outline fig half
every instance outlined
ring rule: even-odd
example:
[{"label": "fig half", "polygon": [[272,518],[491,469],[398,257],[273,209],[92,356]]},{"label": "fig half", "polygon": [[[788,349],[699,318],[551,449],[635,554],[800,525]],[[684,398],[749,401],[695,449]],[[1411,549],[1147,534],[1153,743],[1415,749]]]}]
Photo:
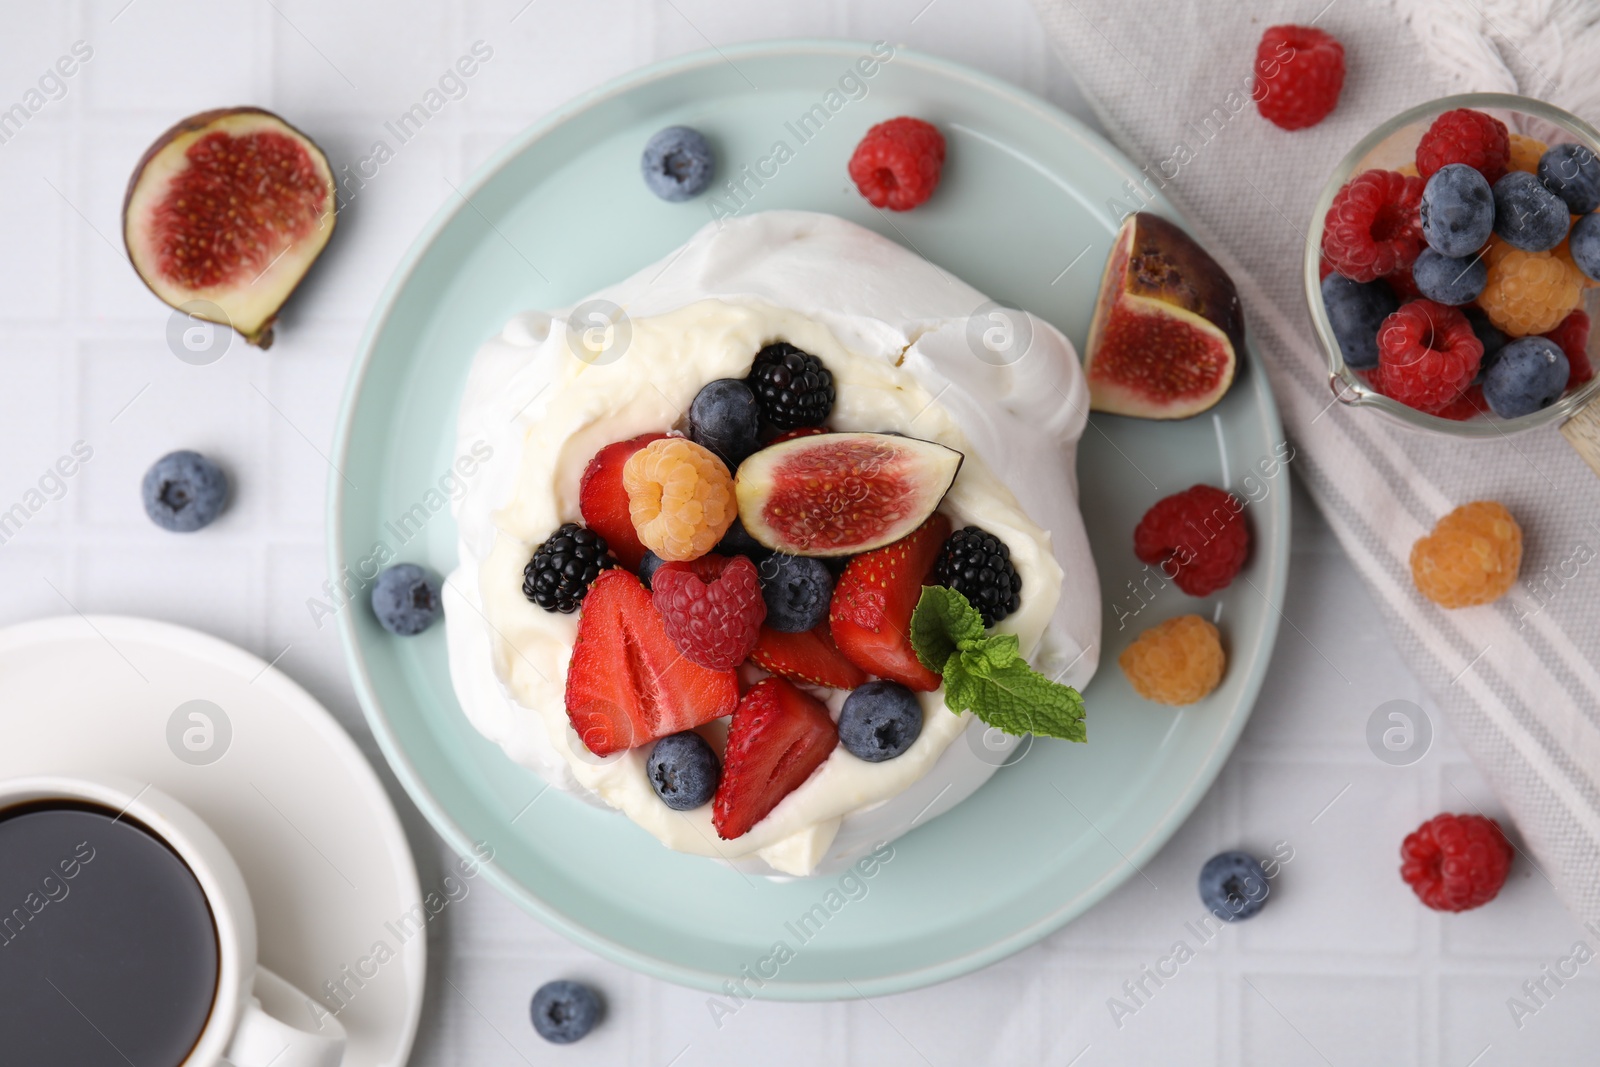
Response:
[{"label": "fig half", "polygon": [[1181,228],[1158,216],[1141,211],[1124,219],[1106,266],[1090,331],[1084,364],[1093,410],[1154,419],[1179,419],[1203,412],[1217,403],[1230,387],[1244,336],[1243,315],[1235,285],[1223,268]]},{"label": "fig half", "polygon": [[143,281],[164,303],[204,319],[232,327],[254,346],[269,347],[276,315],[325,247],[334,229],[337,188],[325,155],[314,142],[275,114],[254,107],[206,111],[178,122],[151,145],[133,171],[124,201],[123,234],[130,260]]},{"label": "fig half", "polygon": [[736,471],[735,490],[744,530],[766,547],[785,553],[812,556],[847,556],[889,544],[906,536],[934,512],[950,488],[963,461],[963,453],[938,443],[885,433],[853,432],[802,436],[771,445],[747,457]]}]

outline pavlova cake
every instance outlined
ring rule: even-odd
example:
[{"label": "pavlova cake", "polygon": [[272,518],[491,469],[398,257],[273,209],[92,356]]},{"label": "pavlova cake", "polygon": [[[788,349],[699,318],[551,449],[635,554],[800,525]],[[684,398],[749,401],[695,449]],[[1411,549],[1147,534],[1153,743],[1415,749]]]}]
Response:
[{"label": "pavlova cake", "polygon": [[475,357],[458,420],[460,448],[490,443],[493,457],[456,505],[460,563],[444,590],[452,682],[473,726],[555,787],[618,811],[670,847],[766,874],[802,875],[834,869],[948,810],[979,789],[1020,734],[1085,740],[1081,687],[1096,671],[1100,616],[1097,581],[1077,503],[1075,453],[1090,403],[1072,344],[1045,321],[1004,308],[896,243],[833,216],[782,210],[710,224],[669,257],[566,312],[520,314]]}]

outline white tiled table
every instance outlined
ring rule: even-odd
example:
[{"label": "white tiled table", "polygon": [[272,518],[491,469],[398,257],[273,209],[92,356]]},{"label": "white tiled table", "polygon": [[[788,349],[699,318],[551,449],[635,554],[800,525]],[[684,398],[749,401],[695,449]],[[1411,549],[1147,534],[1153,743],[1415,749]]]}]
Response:
[{"label": "white tiled table", "polygon": [[[501,0],[495,2],[248,0],[226,4],[79,0],[10,8],[0,43],[0,109],[19,99],[77,39],[94,55],[0,150],[0,510],[19,499],[77,439],[93,445],[95,457],[0,550],[0,623],[77,610],[151,615],[206,629],[271,659],[324,701],[373,755],[331,627],[316,629],[304,605],[323,582],[323,490],[337,402],[361,325],[398,255],[458,182],[509,135],[578,92],[652,59],[769,35],[883,37],[970,63],[1087,115],[1024,0],[742,3],[708,0]],[[1600,1029],[1600,964],[1590,964],[1516,1028],[1506,1001],[1585,936],[1524,857],[1499,901],[1479,912],[1444,919],[1420,908],[1397,879],[1395,849],[1403,834],[1434,811],[1496,805],[1437,718],[1434,750],[1409,769],[1381,765],[1363,740],[1367,715],[1391,698],[1432,706],[1399,660],[1327,528],[1299,494],[1286,626],[1254,719],[1214,790],[1156,861],[1096,909],[1040,945],[965,980],[868,1003],[748,1006],[717,1029],[701,994],[631,974],[571,945],[484,887],[448,910],[433,930],[432,987],[413,1062],[419,1065],[752,1063],[971,1064],[1564,1064],[1593,1062]],[[208,106],[259,102],[307,129],[337,162],[352,162],[477,39],[495,51],[467,88],[361,190],[311,285],[292,306],[270,355],[235,347],[216,365],[189,367],[167,351],[164,311],[135,278],[120,250],[118,213],[128,169],[149,140],[177,117]],[[137,479],[154,456],[183,446],[224,459],[238,487],[232,510],[204,536],[179,540],[150,526],[138,506]],[[1265,914],[1202,945],[1184,926],[1201,915],[1193,879],[1206,856],[1240,844],[1264,852],[1281,839],[1295,850]],[[611,1002],[608,1022],[583,1044],[555,1053],[530,1032],[525,1009],[533,988],[558,974],[593,980]],[[1116,1026],[1108,1001],[1184,939],[1200,952]],[[427,887],[441,877],[442,845],[396,789]]]}]

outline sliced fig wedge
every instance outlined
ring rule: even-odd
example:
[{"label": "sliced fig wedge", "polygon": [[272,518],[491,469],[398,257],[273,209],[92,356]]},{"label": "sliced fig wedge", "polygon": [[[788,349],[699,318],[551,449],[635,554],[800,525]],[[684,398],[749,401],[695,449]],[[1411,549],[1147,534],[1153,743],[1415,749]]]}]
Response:
[{"label": "sliced fig wedge", "polygon": [[1090,330],[1084,364],[1093,410],[1154,419],[1179,419],[1197,414],[1215,405],[1230,387],[1244,337],[1243,316],[1235,285],[1222,267],[1183,230],[1159,216],[1141,211],[1125,218],[1108,260]]},{"label": "sliced fig wedge", "polygon": [[736,496],[744,529],[764,546],[786,553],[811,556],[842,556],[863,552],[898,540],[919,526],[936,509],[953,482],[964,458],[962,453],[938,443],[883,433],[823,433],[791,439],[758,450],[740,465],[735,477]]},{"label": "sliced fig wedge", "polygon": [[130,259],[143,281],[166,304],[233,328],[254,346],[269,347],[276,314],[326,246],[335,225],[337,188],[328,160],[313,141],[279,117],[257,107],[210,110],[179,121],[152,144],[134,169],[124,201],[123,232]]}]

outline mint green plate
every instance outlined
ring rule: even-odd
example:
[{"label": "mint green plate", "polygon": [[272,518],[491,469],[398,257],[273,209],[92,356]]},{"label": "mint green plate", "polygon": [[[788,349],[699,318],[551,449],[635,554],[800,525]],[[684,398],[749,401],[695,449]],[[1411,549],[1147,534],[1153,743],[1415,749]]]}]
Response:
[{"label": "mint green plate", "polygon": [[[474,731],[459,710],[448,676],[442,627],[410,641],[389,637],[360,601],[338,614],[355,684],[380,746],[417,804],[455,849],[493,848],[488,877],[529,911],[590,949],[658,977],[715,991],[745,968],[766,974],[759,996],[820,1000],[904,991],[976,969],[1032,943],[1090,907],[1152,856],[1198,803],[1239,735],[1264,675],[1282,603],[1288,552],[1288,474],[1270,463],[1283,434],[1259,362],[1252,356],[1215,411],[1175,425],[1096,416],[1081,447],[1082,503],[1106,601],[1102,670],[1087,691],[1090,743],[1040,742],[962,805],[894,842],[893,858],[852,894],[833,893],[838,877],[780,883],[748,878],[703,859],[672,853],[625,819],[551,790]],[[1138,169],[1081,124],[1026,93],[955,64],[901,50],[874,71],[860,100],[837,94],[838,110],[802,145],[789,124],[827,97],[870,45],[831,41],[759,43],[662,62],[584,96],[519,136],[447,200],[396,271],[369,325],[343,406],[330,488],[331,569],[359,576],[388,553],[448,573],[456,562],[454,522],[442,508],[409,540],[392,521],[429,499],[449,467],[457,400],[474,350],[518,310],[563,306],[667,254],[711,217],[706,196],[680,205],[656,200],[640,181],[638,158],[647,136],[669,123],[694,125],[715,144],[722,178],[772,155],[775,141],[787,141],[793,158],[746,182],[748,209],[799,208],[836,213],[899,240],[998,300],[1042,315],[1082,347],[1116,221],[1107,206]],[[1131,552],[1131,529],[1154,500],[1203,480],[1247,496],[1256,549],[1244,575],[1220,596],[1199,603],[1168,587],[1119,630],[1119,617],[1141,605],[1125,584],[1145,574]],[[1223,685],[1203,703],[1178,711],[1137,699],[1116,666],[1117,655],[1145,625],[1192,610],[1219,619],[1231,659]],[[889,219],[861,200],[846,176],[846,160],[868,125],[902,113],[935,121],[950,142],[942,184],[929,204]],[[817,905],[827,921],[805,942],[787,925]],[[794,953],[780,968],[772,953],[780,940]]]}]

